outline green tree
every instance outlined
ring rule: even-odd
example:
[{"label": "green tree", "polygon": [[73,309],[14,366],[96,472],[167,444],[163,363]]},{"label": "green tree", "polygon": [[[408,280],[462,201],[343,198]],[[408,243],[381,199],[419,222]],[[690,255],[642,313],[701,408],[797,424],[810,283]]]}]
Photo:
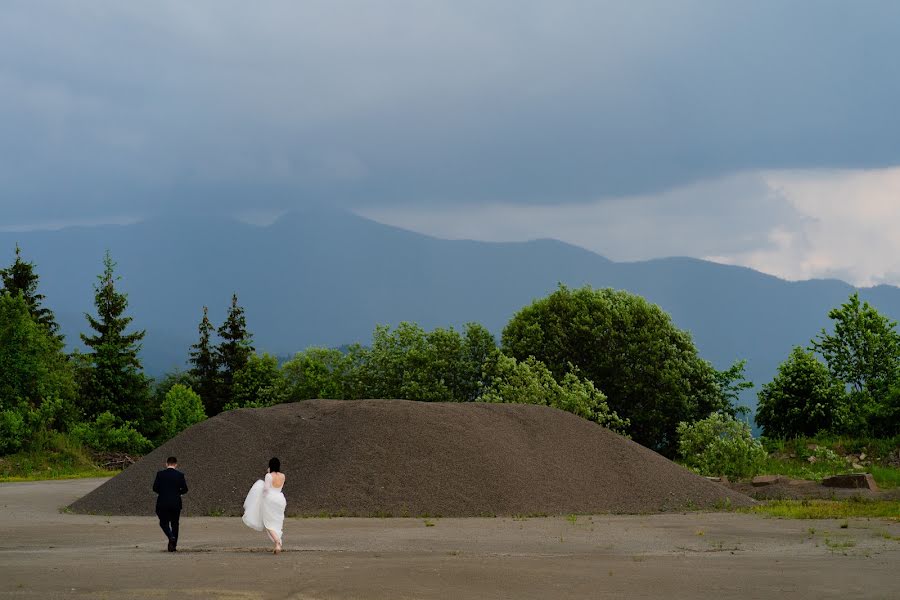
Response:
[{"label": "green tree", "polygon": [[535,404],[548,406],[572,413],[624,434],[629,424],[608,407],[605,395],[588,380],[581,379],[573,372],[566,373],[561,383],[557,381],[547,367],[532,357],[520,362],[511,357],[496,352],[485,366],[485,378],[489,383],[480,399],[485,402],[527,404]]},{"label": "green tree", "polygon": [[278,364],[277,358],[269,354],[260,355],[252,354],[245,365],[234,376],[232,392],[232,400],[226,408],[262,407],[269,406],[283,402],[287,396],[283,379]]},{"label": "green tree", "polygon": [[65,429],[79,418],[75,405],[76,389],[73,370],[64,353],[61,339],[51,334],[47,327],[35,321],[23,296],[19,291],[14,297],[5,291],[0,293],[0,454],[14,452],[24,447],[34,447],[42,433],[55,429]]},{"label": "green tree", "polygon": [[[226,318],[217,331],[221,341],[216,349],[216,358],[219,368],[221,385],[217,400],[223,403],[233,402],[232,390],[235,374],[245,367],[254,351],[252,343],[252,337],[247,328],[246,319],[243,308],[238,305],[237,295],[233,294],[231,304]],[[211,406],[211,415],[219,412],[222,406]]]},{"label": "green tree", "polygon": [[853,293],[847,302],[829,312],[828,316],[833,321],[834,331],[829,334],[824,328],[812,343],[811,348],[822,356],[832,374],[851,388],[855,393],[866,393],[876,398],[885,393],[897,379],[900,366],[900,335],[896,330],[897,323],[888,319],[867,302],[861,302],[858,293]]},{"label": "green tree", "polygon": [[293,401],[312,399],[351,399],[363,397],[362,393],[356,394],[360,386],[355,381],[360,362],[359,358],[363,351],[360,346],[352,346],[345,352],[332,348],[311,347],[297,354],[283,365],[281,370],[285,388],[286,400]]},{"label": "green tree", "polygon": [[115,275],[115,263],[107,250],[103,262],[104,270],[94,287],[97,317],[85,314],[94,335],[81,334],[81,339],[90,351],[86,355],[90,367],[80,375],[80,391],[88,416],[93,418],[107,410],[120,419],[141,425],[149,410],[149,380],[144,376],[139,356],[140,342],[145,336],[145,330],[126,333],[133,317],[124,315],[128,305],[127,295],[116,290],[116,283],[121,278]]},{"label": "green tree", "polygon": [[875,408],[870,420],[872,433],[877,436],[887,438],[900,435],[900,382],[898,382],[889,391]]},{"label": "green tree", "polygon": [[4,291],[0,296],[0,410],[15,408],[21,401],[32,407],[39,407],[44,400],[57,398],[71,404],[75,400],[76,391],[73,371],[63,351],[63,345],[60,339],[50,334],[48,329],[35,321],[23,296],[19,294],[13,296]]},{"label": "green tree", "polygon": [[719,395],[723,402],[721,412],[732,416],[743,415],[749,415],[750,411],[748,407],[739,405],[741,392],[753,388],[753,383],[746,380],[745,373],[746,360],[741,360],[736,362],[727,370],[715,372],[715,380],[719,391]]},{"label": "green tree", "polygon": [[203,306],[203,316],[199,325],[199,339],[197,343],[191,346],[190,357],[189,361],[191,365],[190,373],[195,382],[195,388],[199,394],[209,414],[216,414],[223,404],[219,398],[218,382],[219,378],[219,362],[211,342],[211,336],[215,332],[215,328],[208,317],[208,308]]},{"label": "green tree", "polygon": [[753,438],[749,425],[729,415],[721,413],[713,413],[708,417],[693,423],[681,422],[678,427],[679,453],[685,465],[703,475],[710,476],[724,475],[741,478],[755,476],[760,471],[767,455],[761,443]]},{"label": "green tree", "polygon": [[557,291],[516,313],[503,331],[502,346],[504,352],[522,362],[531,356],[544,363],[559,381],[575,366],[583,377],[593,382],[607,395],[610,408],[630,423],[629,431],[635,441],[671,456],[676,449],[678,423],[696,421],[715,411],[733,410],[723,392],[716,370],[699,356],[690,335],[675,326],[667,313],[640,297],[626,292],[607,289],[595,290],[588,286],[573,290],[561,285]]},{"label": "green tree", "polygon": [[841,429],[842,412],[846,401],[845,386],[811,353],[797,346],[786,361],[780,365],[773,381],[764,385],[758,395],[756,422],[767,437],[786,438],[816,435],[819,431]]},{"label": "green tree", "polygon": [[497,351],[492,336],[480,325],[468,323],[464,336],[452,328],[446,329],[438,328],[426,333],[418,324],[402,322],[393,330],[388,326],[379,326],[375,329],[371,346],[360,354],[357,393],[372,398],[399,398],[424,401],[474,401],[480,394],[483,387],[482,374],[484,361]]},{"label": "green tree", "polygon": [[181,384],[174,384],[167,393],[161,405],[162,421],[161,433],[166,439],[170,439],[185,429],[206,419],[203,404],[199,395],[190,388]]},{"label": "green tree", "polygon": [[51,335],[63,338],[59,334],[59,327],[51,310],[42,305],[46,297],[38,292],[39,277],[34,269],[34,263],[24,261],[21,256],[21,250],[17,243],[15,250],[15,261],[10,267],[0,270],[0,279],[3,285],[3,290],[13,296],[22,295],[35,322],[45,326]]}]

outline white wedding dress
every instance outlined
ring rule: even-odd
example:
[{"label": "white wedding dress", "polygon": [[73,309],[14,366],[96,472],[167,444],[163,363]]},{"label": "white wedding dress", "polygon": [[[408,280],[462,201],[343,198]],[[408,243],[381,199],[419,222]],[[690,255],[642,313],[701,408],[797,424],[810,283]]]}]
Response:
[{"label": "white wedding dress", "polygon": [[267,530],[277,536],[276,543],[282,543],[284,515],[286,505],[286,501],[281,488],[272,487],[272,473],[267,473],[264,480],[257,480],[251,488],[244,502],[244,512],[242,520],[246,526],[258,531]]}]

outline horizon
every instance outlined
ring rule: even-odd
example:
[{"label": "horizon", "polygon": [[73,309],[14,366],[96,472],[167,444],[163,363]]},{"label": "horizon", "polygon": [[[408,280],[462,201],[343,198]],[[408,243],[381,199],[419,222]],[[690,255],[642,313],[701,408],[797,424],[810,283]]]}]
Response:
[{"label": "horizon", "polygon": [[[262,218],[257,215],[250,216],[234,214],[215,215],[215,218],[253,227],[264,229],[293,214],[314,213],[318,212],[354,216],[376,224],[438,240],[498,244],[550,241],[561,243],[590,253],[618,264],[632,264],[684,259],[710,263],[723,267],[732,267],[751,271],[790,283],[813,281],[837,281],[861,290],[874,289],[881,287],[900,288],[900,283],[874,282],[867,284],[858,284],[838,276],[812,276],[801,278],[790,278],[777,273],[767,272],[753,266],[741,264],[726,260],[718,260],[714,257],[700,257],[678,254],[628,259],[616,259],[576,242],[553,237],[534,237],[511,240],[492,240],[473,237],[458,237],[447,234],[443,235],[381,220],[347,208],[322,205],[308,205],[281,211],[275,216],[267,215]],[[31,233],[49,233],[75,229],[114,227],[125,227],[156,222],[168,221],[173,219],[191,221],[209,219],[210,215],[185,213],[122,218],[106,222],[59,223],[9,229],[0,228],[0,234]],[[14,251],[8,250],[11,257]]]}]

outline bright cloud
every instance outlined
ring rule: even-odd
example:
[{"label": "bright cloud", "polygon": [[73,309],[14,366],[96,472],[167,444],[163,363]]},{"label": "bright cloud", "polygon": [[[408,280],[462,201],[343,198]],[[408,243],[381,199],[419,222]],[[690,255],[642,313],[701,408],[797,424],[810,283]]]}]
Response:
[{"label": "bright cloud", "polygon": [[666,256],[691,256],[729,264],[742,265],[791,280],[834,277],[860,285],[900,284],[900,191],[900,167],[876,170],[818,170],[758,171],[707,181],[649,196],[628,197],[585,204],[526,206],[500,203],[488,205],[435,209],[409,207],[366,210],[364,214],[380,221],[442,237],[505,241],[551,237],[593,250],[615,260],[640,260]]},{"label": "bright cloud", "polygon": [[798,171],[769,173],[763,177],[770,187],[802,217],[798,227],[780,226],[773,228],[769,235],[769,246],[752,251],[716,257],[725,262],[744,265],[790,279],[804,279],[820,277],[835,277],[863,285],[900,284],[900,188],[900,167],[882,170],[806,172]]}]

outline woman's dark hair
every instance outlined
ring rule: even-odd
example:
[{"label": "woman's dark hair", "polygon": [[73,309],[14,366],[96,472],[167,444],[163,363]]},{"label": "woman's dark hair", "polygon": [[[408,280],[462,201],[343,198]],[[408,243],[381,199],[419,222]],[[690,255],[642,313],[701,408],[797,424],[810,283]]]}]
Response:
[{"label": "woman's dark hair", "polygon": [[273,473],[280,472],[280,462],[278,458],[274,457],[269,460],[269,471]]}]

